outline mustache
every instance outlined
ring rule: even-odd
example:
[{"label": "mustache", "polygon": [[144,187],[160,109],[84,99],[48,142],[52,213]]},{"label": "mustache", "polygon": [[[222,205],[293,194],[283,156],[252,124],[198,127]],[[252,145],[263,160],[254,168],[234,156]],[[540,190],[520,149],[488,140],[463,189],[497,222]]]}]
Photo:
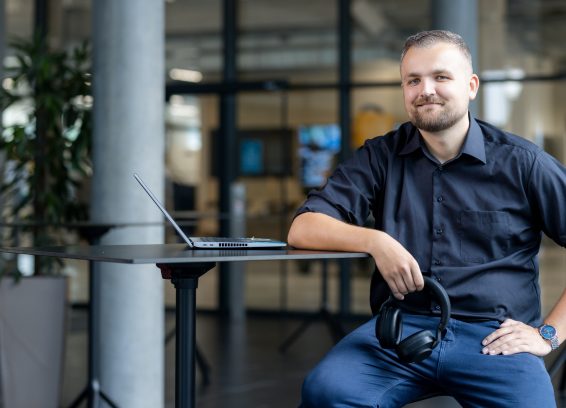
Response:
[{"label": "mustache", "polygon": [[414,105],[418,106],[432,103],[444,105],[444,101],[443,99],[436,96],[425,96],[423,97],[419,97],[414,103]]}]

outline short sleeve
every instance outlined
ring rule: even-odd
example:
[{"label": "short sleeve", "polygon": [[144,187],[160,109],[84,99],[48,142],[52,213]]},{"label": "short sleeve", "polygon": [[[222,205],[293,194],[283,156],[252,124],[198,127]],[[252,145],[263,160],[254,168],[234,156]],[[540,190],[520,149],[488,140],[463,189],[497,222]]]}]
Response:
[{"label": "short sleeve", "polygon": [[296,215],[308,212],[322,213],[351,224],[363,225],[375,205],[375,201],[384,184],[388,158],[388,153],[385,144],[377,138],[366,142],[361,148],[357,150],[351,158],[338,166],[321,189],[313,190],[309,193],[306,201],[298,210]]},{"label": "short sleeve", "polygon": [[529,180],[529,194],[536,207],[538,220],[544,233],[561,246],[566,246],[566,168],[561,163],[545,152],[541,151],[537,156],[534,162]]}]

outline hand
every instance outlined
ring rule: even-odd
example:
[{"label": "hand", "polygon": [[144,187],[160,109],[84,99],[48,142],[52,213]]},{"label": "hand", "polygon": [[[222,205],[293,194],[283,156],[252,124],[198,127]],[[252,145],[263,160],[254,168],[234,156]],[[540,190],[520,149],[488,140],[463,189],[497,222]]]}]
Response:
[{"label": "hand", "polygon": [[373,252],[372,250],[372,255],[375,260],[378,270],[388,285],[393,295],[396,299],[403,300],[406,294],[424,289],[424,280],[419,265],[413,256],[397,241],[387,234],[379,231],[379,239]]},{"label": "hand", "polygon": [[542,357],[550,353],[552,349],[550,344],[541,337],[537,329],[518,321],[507,319],[501,324],[499,329],[496,330],[488,336],[482,341],[483,348],[481,353],[492,355],[509,355],[524,352],[533,354]]}]

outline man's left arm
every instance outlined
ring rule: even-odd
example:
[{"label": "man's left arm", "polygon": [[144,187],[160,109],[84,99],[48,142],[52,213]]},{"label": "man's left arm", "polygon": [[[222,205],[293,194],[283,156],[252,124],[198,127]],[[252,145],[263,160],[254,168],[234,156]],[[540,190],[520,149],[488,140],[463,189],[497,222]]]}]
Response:
[{"label": "man's left arm", "polygon": [[[482,351],[485,354],[496,355],[500,354],[507,355],[526,352],[542,357],[548,354],[552,351],[551,345],[549,341],[542,338],[538,329],[521,322],[510,319],[506,319],[499,328],[484,339],[482,343],[484,347]],[[563,342],[566,336],[566,290],[565,290],[549,314],[544,320],[544,323],[553,326],[556,330],[559,344]]]},{"label": "man's left arm", "polygon": [[[566,168],[559,162],[546,153],[541,153],[537,157],[532,168],[528,188],[533,205],[538,211],[535,216],[539,221],[545,234],[561,246],[566,247]],[[550,341],[544,339],[537,328],[515,320],[508,319],[503,322],[499,328],[482,341],[484,354],[513,354],[523,352],[527,352],[540,356],[544,356],[550,353],[552,349]],[[556,328],[559,344],[566,339],[566,289],[543,322]]]}]

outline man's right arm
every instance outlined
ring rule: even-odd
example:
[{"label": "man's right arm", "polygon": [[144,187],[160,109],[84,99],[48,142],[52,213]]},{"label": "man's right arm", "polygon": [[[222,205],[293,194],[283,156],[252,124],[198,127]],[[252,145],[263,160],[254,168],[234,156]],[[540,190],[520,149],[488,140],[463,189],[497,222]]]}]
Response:
[{"label": "man's right arm", "polygon": [[381,231],[349,224],[321,213],[305,212],[295,218],[289,231],[287,240],[290,245],[298,248],[322,250],[334,250],[352,252],[364,252],[370,254],[374,259],[378,269],[396,298],[403,299],[404,294],[420,290],[425,286],[418,263],[410,253],[397,241],[386,233]]}]

